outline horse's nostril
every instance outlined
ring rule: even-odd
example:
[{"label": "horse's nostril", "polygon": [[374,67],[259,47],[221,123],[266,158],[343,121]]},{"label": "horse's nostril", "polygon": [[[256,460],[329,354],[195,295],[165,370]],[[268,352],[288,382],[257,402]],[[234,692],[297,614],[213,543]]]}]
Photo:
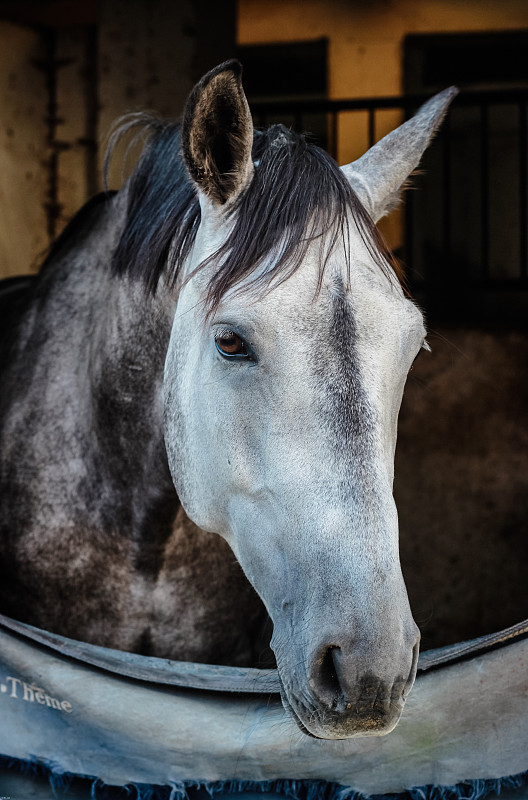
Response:
[{"label": "horse's nostril", "polygon": [[326,648],[322,656],[315,663],[315,668],[312,672],[312,678],[311,683],[314,694],[322,701],[334,710],[335,710],[343,699],[343,692],[339,675],[340,671],[339,666],[339,660],[341,656],[341,649],[337,646],[331,646]]}]

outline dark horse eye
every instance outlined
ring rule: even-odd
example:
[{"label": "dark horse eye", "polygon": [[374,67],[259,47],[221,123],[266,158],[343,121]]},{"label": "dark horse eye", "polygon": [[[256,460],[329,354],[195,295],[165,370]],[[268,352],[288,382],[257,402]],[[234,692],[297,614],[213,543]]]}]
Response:
[{"label": "dark horse eye", "polygon": [[223,356],[230,358],[236,357],[241,358],[246,358],[248,354],[246,346],[242,338],[232,331],[225,331],[215,337],[215,341],[217,349]]}]

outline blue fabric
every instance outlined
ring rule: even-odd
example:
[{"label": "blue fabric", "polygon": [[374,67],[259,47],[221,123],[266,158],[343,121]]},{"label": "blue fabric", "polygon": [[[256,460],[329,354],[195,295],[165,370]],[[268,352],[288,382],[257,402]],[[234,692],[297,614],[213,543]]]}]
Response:
[{"label": "blue fabric", "polygon": [[[129,792],[113,790],[113,797],[154,798],[206,800],[219,794],[276,792],[293,800],[352,800],[406,790],[408,800],[477,800],[500,787],[516,785],[500,776],[519,776],[528,771],[528,697],[526,693],[526,665],[528,661],[528,639],[517,640],[506,647],[419,676],[399,725],[389,736],[368,739],[318,740],[302,735],[276,695],[199,691],[146,678],[138,679],[86,663],[0,626],[0,754],[18,764],[46,771],[37,774],[40,794],[23,791],[24,777],[4,774],[0,794],[26,800],[24,794],[43,800],[51,798],[49,779],[60,797],[61,781],[70,782],[70,798],[104,797],[103,781],[112,786],[129,786]],[[74,784],[82,779],[89,788],[76,794]]]},{"label": "blue fabric", "polygon": [[400,794],[377,795],[369,798],[345,786],[324,781],[229,781],[196,783],[184,782],[170,786],[158,786],[134,783],[124,787],[111,787],[98,779],[59,772],[53,764],[46,765],[33,761],[26,761],[0,756],[0,768],[20,772],[40,778],[47,777],[51,788],[57,798],[67,798],[72,785],[90,789],[90,796],[95,800],[214,800],[231,795],[251,795],[274,794],[293,800],[483,800],[491,793],[499,793],[504,789],[517,789],[528,785],[528,772],[493,780],[480,780],[468,781],[452,786],[430,786],[416,787]]}]

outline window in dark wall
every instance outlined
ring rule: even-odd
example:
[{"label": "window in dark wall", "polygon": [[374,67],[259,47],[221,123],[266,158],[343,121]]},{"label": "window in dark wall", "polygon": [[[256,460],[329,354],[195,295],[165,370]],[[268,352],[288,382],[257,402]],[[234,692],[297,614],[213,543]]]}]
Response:
[{"label": "window in dark wall", "polygon": [[409,36],[405,42],[404,61],[404,86],[407,94],[431,94],[452,84],[458,85],[463,92],[449,112],[438,137],[426,154],[421,165],[424,176],[416,179],[420,191],[408,193],[407,259],[414,291],[432,318],[489,323],[524,323],[528,320],[527,207],[527,158],[528,32]]},{"label": "window in dark wall", "polygon": [[261,100],[323,98],[327,97],[327,39],[321,39],[313,41],[257,45],[238,46],[238,56],[244,66],[244,82],[245,90],[249,98]]},{"label": "window in dark wall", "polygon": [[463,89],[488,89],[528,87],[528,30],[496,33],[411,35],[406,38],[404,48],[404,92],[408,94],[438,91],[453,83]]},{"label": "window in dark wall", "polygon": [[[250,103],[254,108],[258,108],[258,103],[272,103],[276,101],[296,101],[320,99],[326,99],[328,95],[328,43],[325,38],[311,41],[239,46],[237,52],[244,69],[243,77],[244,87]],[[321,146],[325,147],[328,141],[327,116],[323,113],[302,114],[301,127]],[[256,112],[255,117],[256,124],[263,127],[280,121],[288,127],[299,128],[299,120],[294,113],[262,113]]]}]

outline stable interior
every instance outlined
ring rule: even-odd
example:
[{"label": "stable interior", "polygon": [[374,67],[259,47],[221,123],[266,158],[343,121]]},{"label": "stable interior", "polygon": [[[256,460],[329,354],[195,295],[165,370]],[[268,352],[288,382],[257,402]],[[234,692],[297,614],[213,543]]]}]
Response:
[{"label": "stable interior", "polygon": [[395,469],[395,496],[399,514],[401,562],[413,613],[422,633],[422,651],[501,630],[528,617],[528,594],[526,578],[528,559],[528,337],[524,331],[445,327],[428,333],[432,353],[423,352],[409,376],[401,409]]}]

